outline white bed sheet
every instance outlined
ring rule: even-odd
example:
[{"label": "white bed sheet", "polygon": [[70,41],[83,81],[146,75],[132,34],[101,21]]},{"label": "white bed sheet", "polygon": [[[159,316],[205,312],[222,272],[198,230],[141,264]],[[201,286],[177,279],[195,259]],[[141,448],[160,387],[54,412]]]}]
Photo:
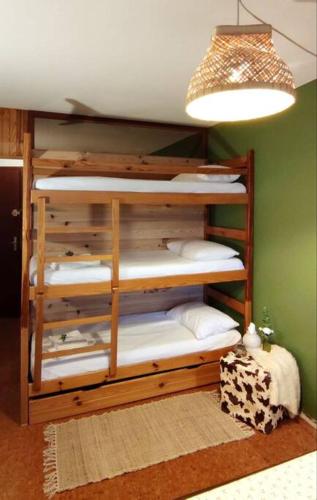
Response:
[{"label": "white bed sheet", "polygon": [[173,193],[245,193],[246,189],[244,185],[236,182],[232,183],[210,182],[179,182],[139,179],[130,179],[92,176],[90,177],[58,177],[44,178],[36,180],[34,184],[35,188],[41,190],[61,190],[84,191],[106,191],[132,192]]},{"label": "white bed sheet", "polygon": [[[239,332],[235,330],[208,337],[198,341],[191,331],[174,320],[168,318],[165,311],[158,312],[124,316],[120,318],[118,340],[118,366],[122,366],[144,362],[148,360],[154,360],[207,350],[213,350],[232,345],[238,342],[241,337]],[[95,353],[81,354],[46,360],[42,361],[42,379],[47,380],[105,369],[109,366],[109,352],[101,351]],[[88,341],[94,339],[97,343],[110,341],[110,328],[105,324],[97,324],[95,325],[86,325],[78,328]],[[44,335],[44,346],[48,345],[52,331],[46,331]],[[32,342],[31,364],[33,373],[34,357],[34,336]],[[62,333],[68,330],[62,329],[52,332],[58,339]]]},{"label": "white bed sheet", "polygon": [[[244,269],[242,261],[237,258],[224,259],[207,261],[196,261],[184,258],[168,250],[156,250],[154,251],[128,251],[120,253],[120,279],[146,278],[185,274],[192,274],[214,272],[239,270]],[[70,269],[58,270],[51,269],[47,266],[45,272],[45,283],[50,285],[65,284],[70,284],[107,281],[111,280],[111,262],[106,262],[105,264],[94,266],[91,265],[87,266],[83,261],[75,270],[72,262]],[[30,280],[32,284],[36,284],[36,259],[32,256],[30,267]]]}]

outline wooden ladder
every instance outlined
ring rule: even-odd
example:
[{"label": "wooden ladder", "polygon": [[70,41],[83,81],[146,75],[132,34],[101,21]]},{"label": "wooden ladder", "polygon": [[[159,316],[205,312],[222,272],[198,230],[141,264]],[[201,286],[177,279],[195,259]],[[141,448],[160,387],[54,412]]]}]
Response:
[{"label": "wooden ladder", "polygon": [[[46,227],[46,208],[47,202],[45,197],[40,197],[37,202],[38,221],[37,228],[37,282],[35,288],[36,313],[35,318],[35,350],[33,387],[35,391],[41,391],[42,360],[103,350],[110,350],[109,377],[115,376],[117,367],[117,350],[119,307],[119,270],[120,216],[120,203],[118,199],[111,200],[111,226],[84,227],[56,226]],[[46,289],[45,280],[45,264],[52,262],[77,262],[95,260],[112,260],[112,274],[111,289],[112,299],[111,314],[46,322],[44,316],[45,293]],[[111,338],[109,343],[101,343],[89,346],[43,353],[43,334],[45,330],[56,328],[63,328],[83,324],[90,324],[106,321],[111,323]],[[112,232],[112,254],[73,256],[45,256],[45,247],[46,234],[95,233]]]}]

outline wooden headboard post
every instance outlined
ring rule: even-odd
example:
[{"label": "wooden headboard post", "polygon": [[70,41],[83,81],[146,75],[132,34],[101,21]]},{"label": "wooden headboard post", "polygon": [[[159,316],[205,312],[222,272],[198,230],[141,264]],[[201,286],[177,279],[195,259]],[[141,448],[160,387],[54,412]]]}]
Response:
[{"label": "wooden headboard post", "polygon": [[252,150],[248,152],[247,159],[247,167],[248,171],[247,180],[248,203],[246,213],[246,243],[247,241],[246,250],[245,265],[247,272],[247,279],[245,289],[245,327],[247,327],[252,320],[252,307],[253,285],[253,237],[254,215],[254,151]]},{"label": "wooden headboard post", "polygon": [[30,133],[24,133],[23,171],[23,189],[22,212],[22,237],[23,241],[22,256],[22,266],[21,321],[21,341],[20,364],[20,385],[21,389],[20,396],[20,418],[21,424],[28,424],[28,361],[30,326],[29,315],[30,317],[29,290],[29,263],[31,255],[31,233],[32,227],[31,214],[32,216],[31,201],[32,171],[32,139]]}]

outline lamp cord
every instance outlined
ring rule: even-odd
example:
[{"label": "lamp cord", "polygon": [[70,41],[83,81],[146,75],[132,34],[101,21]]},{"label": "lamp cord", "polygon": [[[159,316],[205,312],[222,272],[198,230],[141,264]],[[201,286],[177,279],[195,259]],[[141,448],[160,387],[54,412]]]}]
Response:
[{"label": "lamp cord", "polygon": [[[274,31],[283,37],[291,43],[295,45],[309,54],[317,58],[317,54],[303,46],[290,37],[273,26],[272,25],[272,30]],[[254,18],[263,24],[267,24],[266,22],[255,14],[248,8],[245,6],[242,0],[237,0],[237,23],[239,26],[240,18],[240,10],[239,8],[241,4],[242,8]]]}]

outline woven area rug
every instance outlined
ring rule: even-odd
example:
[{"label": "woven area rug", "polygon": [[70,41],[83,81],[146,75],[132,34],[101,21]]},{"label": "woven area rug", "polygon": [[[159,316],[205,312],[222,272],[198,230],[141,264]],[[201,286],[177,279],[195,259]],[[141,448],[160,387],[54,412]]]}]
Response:
[{"label": "woven area rug", "polygon": [[45,478],[44,491],[48,496],[80,486],[140,469],[206,448],[251,436],[253,431],[222,412],[219,407],[218,396],[216,392],[198,392],[171,397],[122,410],[113,411],[100,415],[71,420],[65,423],[48,425],[43,434],[49,446],[44,451],[44,472]]}]

